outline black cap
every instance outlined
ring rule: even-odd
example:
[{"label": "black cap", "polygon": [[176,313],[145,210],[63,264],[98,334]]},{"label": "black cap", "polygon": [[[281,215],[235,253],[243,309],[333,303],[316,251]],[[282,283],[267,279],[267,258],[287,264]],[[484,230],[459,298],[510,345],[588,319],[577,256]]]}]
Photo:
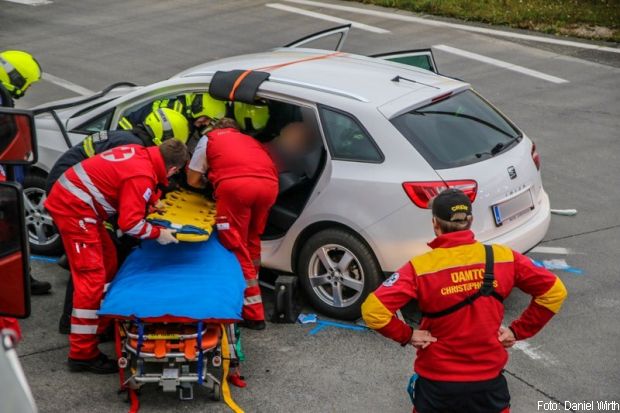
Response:
[{"label": "black cap", "polygon": [[432,211],[433,215],[445,221],[453,222],[456,221],[465,221],[470,216],[472,216],[472,206],[469,198],[461,190],[455,189],[447,189],[442,192],[433,199],[432,204]]}]

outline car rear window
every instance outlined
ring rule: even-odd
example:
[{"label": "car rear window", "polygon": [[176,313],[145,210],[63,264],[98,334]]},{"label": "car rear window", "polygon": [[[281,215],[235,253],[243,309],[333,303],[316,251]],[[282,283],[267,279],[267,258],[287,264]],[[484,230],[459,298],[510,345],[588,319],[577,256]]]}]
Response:
[{"label": "car rear window", "polygon": [[434,169],[447,169],[475,163],[493,156],[509,148],[519,141],[522,135],[513,125],[475,92],[468,90],[398,116],[391,120],[394,125],[421,154]]}]

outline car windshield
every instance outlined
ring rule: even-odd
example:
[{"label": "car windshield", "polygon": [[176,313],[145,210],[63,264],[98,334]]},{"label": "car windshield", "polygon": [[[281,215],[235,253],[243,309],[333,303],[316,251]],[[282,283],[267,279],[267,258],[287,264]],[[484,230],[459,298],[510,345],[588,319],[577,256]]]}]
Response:
[{"label": "car windshield", "polygon": [[470,90],[463,92],[415,110],[403,114],[392,119],[392,123],[425,158],[434,169],[446,169],[471,164],[494,156],[507,149],[520,140],[522,135],[512,124],[477,94]]}]

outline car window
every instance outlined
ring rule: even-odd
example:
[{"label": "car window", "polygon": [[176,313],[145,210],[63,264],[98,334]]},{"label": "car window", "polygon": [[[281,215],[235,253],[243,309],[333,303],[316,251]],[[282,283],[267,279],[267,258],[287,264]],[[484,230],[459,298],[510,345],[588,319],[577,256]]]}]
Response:
[{"label": "car window", "polygon": [[521,139],[521,134],[510,122],[473,91],[469,90],[398,116],[391,120],[393,124],[430,164],[435,169],[446,169],[475,163],[493,156],[509,148]]},{"label": "car window", "polygon": [[88,134],[97,132],[108,129],[113,112],[110,110],[83,124],[73,130],[75,132]]},{"label": "car window", "polygon": [[323,126],[332,156],[335,159],[365,162],[383,162],[383,156],[374,141],[361,125],[351,115],[332,109],[322,107],[320,113]]}]

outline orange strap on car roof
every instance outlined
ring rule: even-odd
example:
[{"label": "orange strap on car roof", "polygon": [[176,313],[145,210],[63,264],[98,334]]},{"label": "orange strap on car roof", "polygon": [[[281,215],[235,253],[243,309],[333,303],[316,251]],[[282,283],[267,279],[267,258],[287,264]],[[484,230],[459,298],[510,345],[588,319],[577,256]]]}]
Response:
[{"label": "orange strap on car roof", "polygon": [[317,56],[310,57],[299,59],[292,61],[274,65],[259,68],[253,70],[269,71],[296,64],[310,61],[319,60],[330,58],[345,54],[344,52],[334,52],[328,54]]},{"label": "orange strap on car roof", "polygon": [[259,68],[253,69],[249,69],[242,73],[235,81],[231,90],[229,94],[229,100],[234,101],[235,92],[238,88],[244,79],[253,71],[272,71],[284,67],[296,64],[310,61],[326,59],[344,54],[343,52],[335,52],[323,55],[304,58],[291,61],[279,64],[267,66]]}]

